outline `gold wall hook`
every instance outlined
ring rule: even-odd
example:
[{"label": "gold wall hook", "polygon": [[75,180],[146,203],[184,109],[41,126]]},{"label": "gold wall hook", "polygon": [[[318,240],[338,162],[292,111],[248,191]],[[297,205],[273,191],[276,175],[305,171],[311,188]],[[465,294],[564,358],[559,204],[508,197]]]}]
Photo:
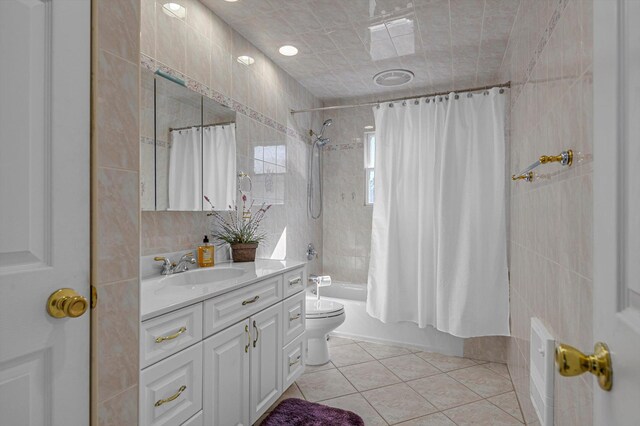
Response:
[{"label": "gold wall hook", "polygon": [[599,385],[603,390],[610,391],[612,387],[612,379],[613,373],[610,354],[608,347],[605,343],[599,342],[594,345],[594,353],[591,355],[586,355],[577,349],[569,345],[563,344],[559,344],[556,348],[555,358],[559,374],[566,377],[577,376],[587,372],[597,376]]}]

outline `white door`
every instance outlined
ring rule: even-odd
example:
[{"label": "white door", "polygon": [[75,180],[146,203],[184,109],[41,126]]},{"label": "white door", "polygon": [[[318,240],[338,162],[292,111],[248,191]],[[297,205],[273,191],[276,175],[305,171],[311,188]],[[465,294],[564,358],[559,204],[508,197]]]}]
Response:
[{"label": "white door", "polygon": [[278,398],[282,390],[282,319],[283,303],[279,303],[251,317],[252,342],[251,355],[251,378],[250,382],[251,396],[251,423],[256,422],[259,418]]},{"label": "white door", "polygon": [[89,313],[73,318],[53,318],[46,311],[48,297],[58,288],[71,288],[84,298],[69,298],[58,306],[63,311],[77,316],[84,311],[89,295],[89,248],[90,0],[1,0],[0,8],[0,426],[45,425],[86,426],[89,422]]},{"label": "white door", "polygon": [[594,425],[639,425],[640,417],[640,176],[638,172],[640,164],[640,25],[640,3],[636,0],[594,0],[594,295],[594,340],[607,343],[611,352],[613,372],[613,387],[608,393],[594,384]]},{"label": "white door", "polygon": [[230,327],[204,340],[204,385],[203,402],[204,420],[206,425],[217,426],[249,426],[249,387],[250,377],[249,373],[250,365],[249,360],[252,341],[248,319]]}]

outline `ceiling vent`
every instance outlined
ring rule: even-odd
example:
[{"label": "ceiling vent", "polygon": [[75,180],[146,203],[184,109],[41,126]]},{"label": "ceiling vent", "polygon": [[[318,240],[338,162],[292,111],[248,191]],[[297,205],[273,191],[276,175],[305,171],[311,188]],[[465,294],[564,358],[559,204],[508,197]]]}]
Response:
[{"label": "ceiling vent", "polygon": [[414,73],[408,70],[402,69],[392,69],[390,70],[386,70],[376,74],[373,78],[374,83],[379,86],[384,87],[392,87],[401,86],[407,84],[412,81],[414,77]]}]

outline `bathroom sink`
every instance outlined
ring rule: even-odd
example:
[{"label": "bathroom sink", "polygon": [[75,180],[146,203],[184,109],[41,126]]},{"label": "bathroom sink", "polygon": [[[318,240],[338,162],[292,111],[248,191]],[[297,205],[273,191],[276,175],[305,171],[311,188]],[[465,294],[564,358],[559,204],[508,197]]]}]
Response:
[{"label": "bathroom sink", "polygon": [[178,274],[167,276],[165,280],[167,284],[178,286],[187,286],[211,284],[217,282],[230,280],[238,278],[247,272],[243,269],[234,267],[213,267],[215,268],[198,269]]}]

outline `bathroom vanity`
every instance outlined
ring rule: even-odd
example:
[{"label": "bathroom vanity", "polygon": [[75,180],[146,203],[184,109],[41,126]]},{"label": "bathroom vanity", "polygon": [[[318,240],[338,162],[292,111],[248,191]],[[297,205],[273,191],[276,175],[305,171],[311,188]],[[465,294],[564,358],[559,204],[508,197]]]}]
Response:
[{"label": "bathroom vanity", "polygon": [[306,271],[304,262],[257,260],[250,263],[228,263],[166,276],[159,275],[142,280],[141,299],[139,425],[252,425],[303,372],[305,363],[305,295]]}]

